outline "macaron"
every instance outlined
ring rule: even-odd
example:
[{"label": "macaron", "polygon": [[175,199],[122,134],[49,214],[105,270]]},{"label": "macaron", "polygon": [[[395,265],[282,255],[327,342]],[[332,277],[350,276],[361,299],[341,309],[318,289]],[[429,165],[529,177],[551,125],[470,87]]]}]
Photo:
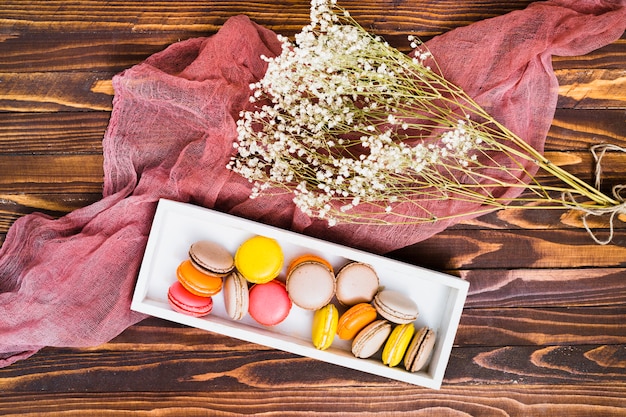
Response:
[{"label": "macaron", "polygon": [[189,257],[192,265],[203,273],[224,276],[234,269],[234,260],[232,254],[224,247],[218,243],[206,240],[202,240],[192,244],[189,249]]},{"label": "macaron", "polygon": [[380,315],[393,323],[400,324],[404,324],[412,322],[418,317],[419,313],[418,307],[415,302],[404,294],[398,291],[387,290],[383,290],[378,292],[374,298],[373,303],[374,306]]},{"label": "macaron", "polygon": [[353,340],[351,348],[353,355],[359,358],[368,358],[377,353],[384,344],[392,330],[392,325],[387,320],[381,319],[371,323],[361,330]]},{"label": "macaron", "polygon": [[366,326],[377,319],[377,311],[370,303],[360,303],[353,306],[343,313],[339,319],[337,327],[337,333],[340,338],[346,340],[351,340]]},{"label": "macaron", "polygon": [[327,261],[313,255],[298,258],[291,262],[287,272],[286,287],[290,297],[294,304],[306,310],[317,310],[327,305],[331,300],[335,293],[335,277],[331,267]]},{"label": "macaron", "polygon": [[292,307],[292,303],[288,295],[284,284],[276,279],[265,283],[253,285],[249,292],[249,313],[252,318],[260,324],[267,326],[273,326],[278,324],[287,318]]},{"label": "macaron", "polygon": [[201,317],[209,314],[213,308],[213,301],[211,297],[201,297],[191,293],[183,287],[179,281],[175,281],[168,289],[168,301],[173,310],[185,314],[195,317]]},{"label": "macaron", "polygon": [[374,269],[370,265],[359,262],[351,262],[340,269],[336,276],[336,298],[342,305],[349,306],[364,302],[368,303],[372,301],[379,288],[379,278]]},{"label": "macaron", "polygon": [[313,317],[312,332],[312,342],[316,349],[323,350],[328,349],[332,344],[337,331],[338,315],[338,310],[333,304],[329,304],[320,309],[316,310]]},{"label": "macaron", "polygon": [[276,240],[268,237],[258,235],[244,241],[238,248],[235,254],[234,260],[235,266],[240,273],[250,282],[255,284],[266,283],[276,278],[282,269],[284,260],[284,255],[282,249]]},{"label": "macaron", "polygon": [[194,266],[189,258],[180,264],[177,269],[177,279],[189,292],[202,297],[210,297],[220,292],[223,284],[223,280],[221,276],[203,273]]},{"label": "macaron", "polygon": [[234,320],[240,320],[244,318],[248,311],[249,301],[249,290],[247,280],[236,270],[230,273],[224,280],[223,289],[225,308],[228,315]]},{"label": "macaron", "polygon": [[390,367],[395,367],[401,362],[403,358],[415,331],[413,323],[399,324],[394,328],[386,342],[382,354],[382,362]]},{"label": "macaron", "polygon": [[421,371],[428,362],[433,350],[436,338],[435,331],[427,327],[421,327],[415,334],[409,346],[404,359],[404,365],[406,369],[411,372]]}]

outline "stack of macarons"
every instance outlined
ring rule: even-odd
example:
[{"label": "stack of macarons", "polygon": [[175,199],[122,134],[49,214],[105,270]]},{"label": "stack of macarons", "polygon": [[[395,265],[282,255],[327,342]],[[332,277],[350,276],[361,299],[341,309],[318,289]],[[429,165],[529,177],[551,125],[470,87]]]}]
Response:
[{"label": "stack of macarons", "polygon": [[232,273],[234,269],[234,260],[231,254],[220,244],[206,240],[202,240],[191,245],[188,252],[189,257],[180,263],[176,272],[177,280],[168,288],[168,301],[173,309],[181,313],[199,317],[209,314],[213,307],[213,297],[222,290],[224,277]]}]

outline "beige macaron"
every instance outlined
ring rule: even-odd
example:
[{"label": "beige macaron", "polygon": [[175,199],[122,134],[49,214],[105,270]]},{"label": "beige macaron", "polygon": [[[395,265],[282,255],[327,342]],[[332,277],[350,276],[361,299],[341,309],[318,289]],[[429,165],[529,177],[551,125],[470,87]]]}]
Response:
[{"label": "beige macaron", "polygon": [[415,334],[407,350],[404,360],[404,365],[407,370],[411,372],[417,372],[424,368],[431,356],[435,343],[436,338],[435,331],[427,327],[422,327]]},{"label": "beige macaron", "polygon": [[294,304],[304,309],[311,310],[316,310],[322,308],[330,302],[335,293],[335,277],[332,271],[324,263],[315,261],[304,261],[298,263],[289,269],[286,281],[286,286],[289,296]]},{"label": "beige macaron", "polygon": [[249,300],[249,290],[247,280],[236,270],[230,273],[224,280],[223,291],[225,307],[227,314],[234,320],[240,320],[244,318],[248,312]]},{"label": "beige macaron", "polygon": [[359,358],[368,358],[378,352],[384,344],[392,330],[392,325],[387,320],[381,319],[371,323],[359,332],[353,340],[351,348],[353,355]]},{"label": "beige macaron", "polygon": [[193,266],[205,274],[224,276],[231,272],[234,267],[234,259],[231,253],[219,243],[207,240],[201,240],[192,244],[189,249],[189,257]]},{"label": "beige macaron", "polygon": [[418,307],[414,301],[401,292],[390,290],[383,290],[378,292],[374,298],[373,303],[374,306],[380,315],[393,323],[400,324],[405,324],[415,321],[419,314]]},{"label": "beige macaron", "polygon": [[379,285],[379,278],[372,266],[359,262],[351,262],[340,269],[336,276],[336,295],[337,299],[342,305],[351,306],[365,302],[370,303],[378,291]]}]

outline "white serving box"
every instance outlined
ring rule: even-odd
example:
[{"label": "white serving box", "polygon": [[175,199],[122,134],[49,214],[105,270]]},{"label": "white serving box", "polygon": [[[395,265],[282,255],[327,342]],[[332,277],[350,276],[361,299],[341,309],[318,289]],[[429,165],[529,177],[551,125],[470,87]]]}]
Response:
[{"label": "white serving box", "polygon": [[[468,290],[469,283],[461,279],[358,250],[193,205],[160,199],[141,266],[131,306],[132,310],[175,322],[350,368],[413,384],[436,389],[440,388],[449,358]],[[416,329],[426,325],[436,330],[437,338],[431,361],[425,370],[413,374],[403,369],[403,364],[391,368],[382,364],[379,353],[370,359],[360,359],[353,356],[350,350],[350,342],[336,338],[328,350],[322,351],[315,349],[311,342],[311,327],[313,312],[304,310],[294,305],[286,320],[274,327],[265,327],[255,322],[249,315],[241,321],[231,320],[226,313],[221,293],[213,297],[214,307],[210,315],[200,318],[196,318],[176,312],[170,308],[167,299],[168,288],[176,279],[175,269],[187,257],[190,245],[199,240],[211,240],[220,243],[234,254],[240,244],[254,235],[262,235],[276,239],[281,246],[285,256],[285,269],[291,259],[309,253],[324,257],[337,269],[350,261],[360,261],[372,265],[379,276],[381,286],[387,289],[401,290],[417,303],[420,313],[415,323]],[[284,269],[278,279],[285,279]]]}]

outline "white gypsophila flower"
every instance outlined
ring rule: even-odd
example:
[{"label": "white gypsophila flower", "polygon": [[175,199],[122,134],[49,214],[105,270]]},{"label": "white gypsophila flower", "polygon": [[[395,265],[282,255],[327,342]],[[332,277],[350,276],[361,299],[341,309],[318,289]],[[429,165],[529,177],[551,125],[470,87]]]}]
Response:
[{"label": "white gypsophila flower", "polygon": [[[533,151],[495,121],[456,86],[450,84],[428,66],[435,63],[429,51],[412,35],[408,37],[413,53],[406,55],[391,47],[380,38],[369,34],[332,0],[311,0],[310,24],[296,34],[293,42],[280,35],[281,54],[275,57],[261,57],[267,64],[266,76],[250,85],[250,108],[241,112],[236,125],[237,135],[233,156],[227,167],[253,182],[251,197],[257,197],[276,188],[293,192],[294,202],[307,216],[323,218],[331,225],[341,221],[366,221],[364,211],[359,211],[361,204],[370,204],[372,218],[378,221],[377,215],[401,215],[394,210],[396,204],[420,201],[452,199],[500,204],[487,187],[473,187],[480,182],[503,183],[502,178],[515,178],[510,167],[481,166],[481,161],[494,161],[487,152],[499,151],[513,159]],[[433,221],[434,215],[427,213],[409,221]],[[466,184],[453,176],[460,174],[472,184]],[[534,154],[531,161],[543,160]],[[512,141],[516,146],[500,145]]]}]

